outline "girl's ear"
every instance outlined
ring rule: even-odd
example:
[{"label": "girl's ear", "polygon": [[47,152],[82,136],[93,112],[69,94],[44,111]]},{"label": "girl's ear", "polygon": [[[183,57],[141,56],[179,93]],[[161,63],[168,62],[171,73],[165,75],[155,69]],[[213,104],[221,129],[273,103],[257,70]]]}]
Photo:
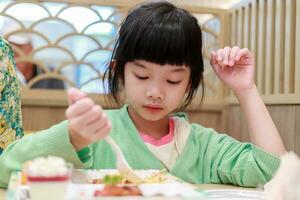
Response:
[{"label": "girl's ear", "polygon": [[112,60],[110,63],[109,67],[114,71],[115,71],[116,61],[117,60],[113,59]]}]

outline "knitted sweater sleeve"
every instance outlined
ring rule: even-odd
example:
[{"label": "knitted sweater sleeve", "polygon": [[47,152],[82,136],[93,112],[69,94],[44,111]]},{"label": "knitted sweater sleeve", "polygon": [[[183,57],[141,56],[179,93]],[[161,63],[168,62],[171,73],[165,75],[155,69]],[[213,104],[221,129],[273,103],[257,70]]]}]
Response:
[{"label": "knitted sweater sleeve", "polygon": [[274,155],[266,152],[260,148],[250,143],[244,143],[240,142],[229,136],[224,134],[217,134],[213,129],[208,129],[207,143],[204,156],[205,169],[209,171],[211,183],[221,183],[232,184],[241,186],[246,187],[255,187],[260,186],[264,184],[272,178],[278,167],[280,163],[280,159]]},{"label": "knitted sweater sleeve", "polygon": [[62,157],[68,162],[73,164],[77,168],[90,168],[92,160],[90,159],[83,163],[78,156],[76,151],[70,142],[68,134],[67,121],[65,121],[46,130],[36,133],[28,135],[19,140],[12,143],[5,149],[0,157],[0,187],[7,187],[10,175],[12,171],[21,170],[23,163],[36,157],[49,155]]}]

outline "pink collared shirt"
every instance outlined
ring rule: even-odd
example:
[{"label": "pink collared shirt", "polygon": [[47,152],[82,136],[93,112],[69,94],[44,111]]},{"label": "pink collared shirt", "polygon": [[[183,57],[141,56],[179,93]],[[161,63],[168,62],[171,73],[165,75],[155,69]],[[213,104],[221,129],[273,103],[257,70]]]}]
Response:
[{"label": "pink collared shirt", "polygon": [[160,139],[156,139],[148,135],[143,133],[139,133],[141,137],[150,151],[157,157],[166,168],[170,170],[176,161],[176,159],[178,156],[178,151],[176,150],[174,138],[174,119],[170,118],[169,119],[169,133],[161,138]]},{"label": "pink collared shirt", "polygon": [[150,144],[154,146],[161,146],[169,143],[173,141],[174,137],[174,118],[173,120],[170,116],[169,121],[169,133],[161,138],[160,139],[156,139],[144,133],[139,132],[139,133],[142,138],[144,142]]}]

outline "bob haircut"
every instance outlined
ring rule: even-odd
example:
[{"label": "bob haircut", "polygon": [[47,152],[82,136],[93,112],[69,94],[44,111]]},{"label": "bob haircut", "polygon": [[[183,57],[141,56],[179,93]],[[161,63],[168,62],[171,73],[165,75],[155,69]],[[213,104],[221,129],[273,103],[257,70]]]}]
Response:
[{"label": "bob haircut", "polygon": [[104,81],[107,77],[109,90],[116,103],[119,104],[120,92],[124,83],[124,67],[126,63],[136,60],[144,60],[162,65],[167,64],[180,66],[184,65],[191,68],[191,74],[189,82],[190,88],[185,100],[180,108],[184,108],[190,104],[196,94],[199,84],[202,84],[202,99],[204,93],[203,74],[204,68],[202,54],[202,33],[197,21],[198,20],[185,10],[177,7],[170,3],[165,1],[160,1],[143,4],[130,11],[127,16],[121,24],[118,37],[113,52],[110,63],[115,62],[114,68],[111,66],[107,68],[104,74]]}]

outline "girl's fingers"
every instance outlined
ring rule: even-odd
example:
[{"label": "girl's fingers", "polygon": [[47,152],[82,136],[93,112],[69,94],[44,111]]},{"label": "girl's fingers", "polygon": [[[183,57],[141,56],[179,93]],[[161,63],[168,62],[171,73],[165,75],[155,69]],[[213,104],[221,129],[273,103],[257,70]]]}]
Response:
[{"label": "girl's fingers", "polygon": [[[108,120],[105,121],[101,120],[97,120],[96,123],[94,123],[87,127],[91,130],[91,133],[96,134],[98,134],[103,129],[107,126],[108,122]],[[99,123],[100,121],[101,123],[101,124]]]},{"label": "girl's fingers", "polygon": [[84,137],[90,138],[89,137],[90,134],[94,134],[106,126],[109,120],[108,119],[106,115],[100,106],[96,105],[89,111],[80,116],[70,119],[71,123],[70,125],[72,128],[72,129],[76,130]]},{"label": "girl's fingers", "polygon": [[87,112],[92,109],[95,104],[94,103],[90,98],[84,98],[77,101],[66,110],[66,117],[69,118],[75,117]]},{"label": "girl's fingers", "polygon": [[108,120],[107,122],[104,127],[103,127],[97,131],[94,133],[96,134],[90,135],[90,139],[93,141],[98,141],[100,139],[104,138],[108,135],[111,130],[111,124]]},{"label": "girl's fingers", "polygon": [[[100,129],[107,124],[108,120],[109,121],[104,112],[102,112],[101,116],[96,120],[88,124],[87,125],[87,126],[91,126],[93,124],[97,124],[97,127],[99,127],[94,129]],[[96,131],[98,130],[93,130]]]},{"label": "girl's fingers", "polygon": [[250,51],[246,48],[244,48],[240,50],[237,54],[235,58],[235,61],[239,61],[243,56],[246,56],[250,54]]},{"label": "girl's fingers", "polygon": [[[98,135],[102,133],[103,129],[105,129],[109,123],[107,119],[106,120],[102,120],[98,119],[89,125],[85,125],[80,123],[80,119],[78,118],[76,118],[69,121],[69,124],[72,130],[75,130],[80,136],[81,137],[86,139],[89,140],[94,137],[94,135],[98,134]],[[97,137],[100,139],[101,137],[101,135]],[[102,139],[104,137],[103,135]]]},{"label": "girl's fingers", "polygon": [[212,51],[211,54],[211,58],[210,63],[213,68],[217,74],[220,70],[220,67],[217,60],[217,53],[214,51]]},{"label": "girl's fingers", "polygon": [[68,101],[69,105],[72,105],[73,104],[80,99],[81,99],[87,96],[86,94],[78,89],[74,88],[70,88],[67,93],[68,97]]},{"label": "girl's fingers", "polygon": [[211,53],[211,57],[210,64],[212,65],[217,64],[217,55],[215,51],[212,51]]},{"label": "girl's fingers", "polygon": [[104,111],[103,110],[101,106],[97,105],[95,105],[91,110],[90,112],[89,110],[89,115],[91,116],[86,116],[85,124],[88,126],[92,124],[93,122],[94,124],[94,121],[102,120],[105,118],[102,116],[106,116]]},{"label": "girl's fingers", "polygon": [[80,123],[85,126],[87,126],[97,120],[100,119],[103,113],[103,111],[100,106],[96,105],[94,106],[88,111],[82,114],[83,115],[76,116],[72,118],[71,119],[71,120],[76,118],[78,121]]},{"label": "girl's fingers", "polygon": [[84,143],[88,143],[95,142],[107,136],[111,130],[111,126],[109,121],[100,105],[95,105],[94,101],[87,97],[86,94],[74,88],[73,88],[68,91],[68,96],[69,106],[66,112],[66,116],[69,122],[70,137],[73,142],[71,143],[79,149],[83,146],[79,143],[81,145],[75,145],[76,141],[78,140]]},{"label": "girl's fingers", "polygon": [[217,62],[218,64],[221,68],[222,70],[224,67],[223,58],[224,60],[223,55],[223,49],[219,49],[217,52]]},{"label": "girl's fingers", "polygon": [[82,131],[86,137],[91,137],[91,135],[98,134],[103,129],[107,126],[108,122],[108,119],[104,120],[98,119],[96,120],[92,123],[87,126],[86,125],[84,130],[82,130]]},{"label": "girl's fingers", "polygon": [[235,61],[236,56],[240,50],[241,49],[237,46],[235,46],[231,49],[229,57],[229,66],[233,66],[236,60]]},{"label": "girl's fingers", "polygon": [[229,64],[229,56],[231,49],[230,47],[225,47],[223,50],[223,63],[225,66]]},{"label": "girl's fingers", "polygon": [[219,49],[217,52],[217,60],[218,62],[223,60],[223,49]]}]

